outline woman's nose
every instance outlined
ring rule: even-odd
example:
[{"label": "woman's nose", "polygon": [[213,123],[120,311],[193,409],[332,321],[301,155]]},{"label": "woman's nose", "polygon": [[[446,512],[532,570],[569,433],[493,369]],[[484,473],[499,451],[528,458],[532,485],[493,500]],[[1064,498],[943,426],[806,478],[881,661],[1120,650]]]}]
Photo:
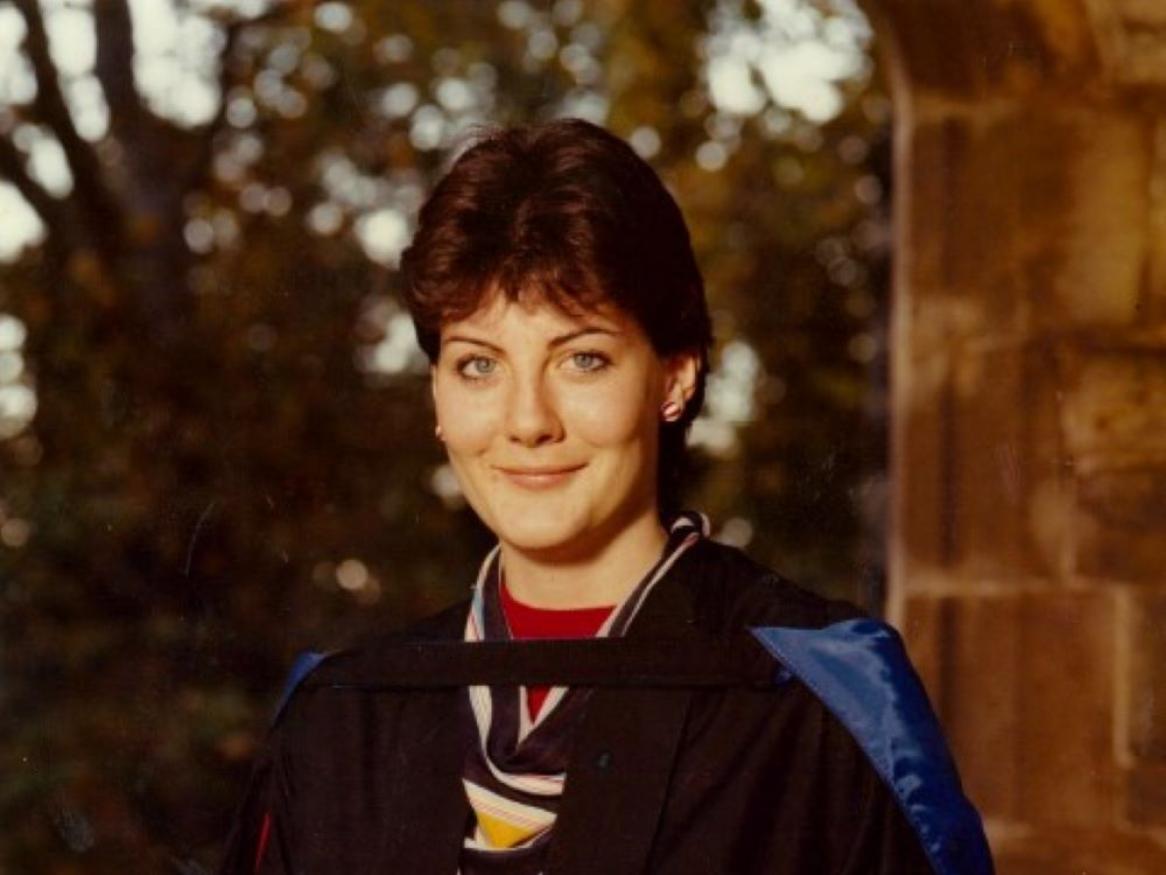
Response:
[{"label": "woman's nose", "polygon": [[556,441],[562,438],[563,430],[552,399],[540,379],[519,380],[514,386],[511,395],[506,424],[509,439],[513,442],[530,447]]}]

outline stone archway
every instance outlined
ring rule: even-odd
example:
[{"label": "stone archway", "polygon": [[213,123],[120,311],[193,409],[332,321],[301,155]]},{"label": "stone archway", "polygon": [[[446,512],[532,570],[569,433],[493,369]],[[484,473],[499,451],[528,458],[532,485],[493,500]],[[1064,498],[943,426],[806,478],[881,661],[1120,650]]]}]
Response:
[{"label": "stone archway", "polygon": [[1115,873],[1166,872],[1166,4],[1157,0],[866,0],[885,50],[896,106],[896,266],[892,364],[894,416],[892,429],[893,531],[890,547],[890,614],[902,628],[951,737],[970,793],[983,809],[1003,873]]}]

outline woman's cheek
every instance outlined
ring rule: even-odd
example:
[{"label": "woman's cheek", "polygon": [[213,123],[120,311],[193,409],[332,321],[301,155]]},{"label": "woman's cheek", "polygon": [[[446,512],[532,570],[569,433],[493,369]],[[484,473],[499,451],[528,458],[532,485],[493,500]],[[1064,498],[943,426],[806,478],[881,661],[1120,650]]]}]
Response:
[{"label": "woman's cheek", "polygon": [[497,429],[494,422],[495,418],[484,412],[461,411],[456,417],[456,424],[446,432],[446,445],[462,454],[473,455],[483,452],[489,448]]},{"label": "woman's cheek", "polygon": [[569,407],[568,424],[574,426],[575,437],[595,446],[622,444],[635,437],[641,429],[642,407],[636,400],[635,388],[599,393],[594,396],[577,398]]},{"label": "woman's cheek", "polygon": [[479,452],[488,448],[498,427],[499,416],[487,393],[466,391],[453,387],[438,395],[437,414],[442,426],[446,448],[452,451],[464,453]]}]

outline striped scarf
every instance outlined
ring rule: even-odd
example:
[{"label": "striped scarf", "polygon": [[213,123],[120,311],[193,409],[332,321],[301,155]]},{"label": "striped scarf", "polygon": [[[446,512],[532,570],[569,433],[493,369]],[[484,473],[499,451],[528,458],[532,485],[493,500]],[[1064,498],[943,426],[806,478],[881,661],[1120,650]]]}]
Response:
[{"label": "striped scarf", "polygon": [[[463,784],[474,815],[460,855],[460,875],[487,875],[494,872],[509,875],[536,875],[542,871],[565,781],[570,738],[584,711],[589,690],[553,686],[534,721],[529,716],[526,687],[470,686],[468,693],[480,743],[469,748],[463,772]],[[686,510],[671,522],[667,544],[659,560],[602,625],[596,636],[622,637],[652,590],[685,551],[709,532],[709,521],[701,514]],[[496,546],[484,560],[476,583],[465,633],[466,642],[511,640],[500,599],[500,546]]]}]

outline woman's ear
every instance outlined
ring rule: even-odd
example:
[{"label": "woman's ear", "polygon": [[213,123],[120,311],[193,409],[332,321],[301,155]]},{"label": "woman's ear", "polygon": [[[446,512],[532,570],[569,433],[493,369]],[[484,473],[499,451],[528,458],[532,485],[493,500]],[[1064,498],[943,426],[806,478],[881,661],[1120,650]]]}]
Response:
[{"label": "woman's ear", "polygon": [[700,367],[700,356],[697,351],[691,350],[669,355],[663,360],[664,372],[664,402],[674,402],[682,411],[695,393]]},{"label": "woman's ear", "polygon": [[444,433],[440,421],[437,420],[437,389],[436,384],[437,372],[437,368],[435,364],[431,364],[429,369],[431,394],[433,401],[435,419],[434,434],[438,441],[444,441]]}]

